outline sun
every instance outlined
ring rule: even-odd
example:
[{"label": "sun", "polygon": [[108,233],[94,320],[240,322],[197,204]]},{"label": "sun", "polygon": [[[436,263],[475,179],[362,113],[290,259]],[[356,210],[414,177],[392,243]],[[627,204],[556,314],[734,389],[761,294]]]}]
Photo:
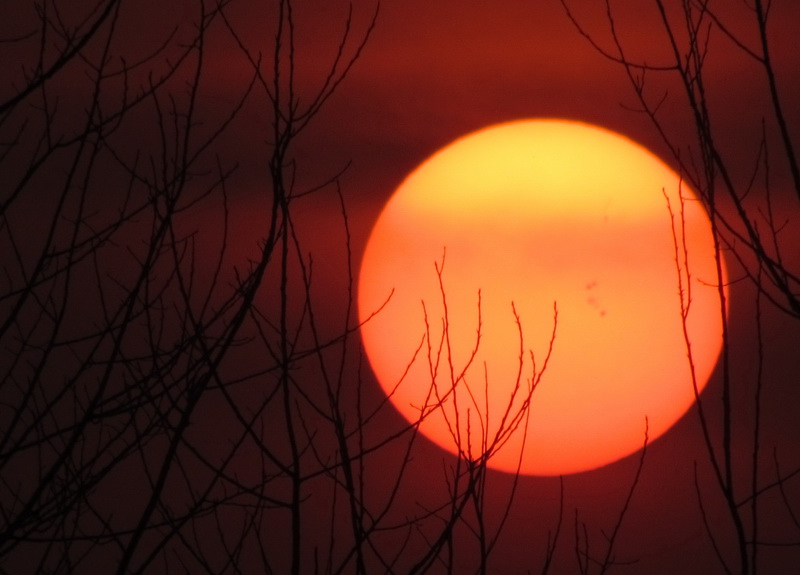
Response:
[{"label": "sun", "polygon": [[[486,457],[491,468],[534,475],[559,475],[595,469],[639,450],[648,424],[650,441],[665,433],[689,408],[713,371],[721,346],[722,321],[717,267],[711,225],[702,205],[678,175],[647,150],[619,134],[578,122],[542,119],[502,123],[465,136],[432,155],[405,179],[385,206],[371,232],[361,264],[358,286],[358,307],[364,348],[379,383],[409,423],[421,420],[420,431],[443,448],[473,460]],[[691,345],[695,386],[687,357],[687,338]],[[689,305],[684,329],[680,300]]]}]

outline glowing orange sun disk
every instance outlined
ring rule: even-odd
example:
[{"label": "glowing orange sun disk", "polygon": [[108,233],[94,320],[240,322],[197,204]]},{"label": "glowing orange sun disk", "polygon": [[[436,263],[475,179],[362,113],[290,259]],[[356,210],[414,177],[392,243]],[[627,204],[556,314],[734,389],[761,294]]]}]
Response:
[{"label": "glowing orange sun disk", "polygon": [[[518,466],[524,474],[557,475],[593,469],[635,452],[642,446],[647,417],[650,441],[661,435],[683,415],[695,400],[682,324],[676,252],[679,256],[684,302],[692,300],[687,325],[698,388],[702,389],[715,365],[722,341],[716,266],[709,220],[700,202],[672,170],[644,148],[615,133],[581,123],[555,120],[528,120],[490,127],[461,138],[433,155],[406,178],[387,203],[371,233],[360,270],[358,305],[364,347],[376,376],[397,409],[411,422],[426,414],[420,430],[442,448],[474,458],[493,446],[490,467],[513,472]],[[529,390],[543,366],[554,327],[554,301],[558,310],[556,333],[549,363],[525,410]],[[683,257],[684,245],[688,254],[688,276]]]}]

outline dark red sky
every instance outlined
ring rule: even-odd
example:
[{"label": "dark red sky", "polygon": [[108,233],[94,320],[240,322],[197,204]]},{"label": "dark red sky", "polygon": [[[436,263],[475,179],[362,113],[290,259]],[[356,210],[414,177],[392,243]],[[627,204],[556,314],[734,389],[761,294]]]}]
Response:
[{"label": "dark red sky", "polygon": [[[598,124],[620,132],[648,146],[670,163],[665,146],[647,118],[628,109],[638,105],[623,69],[603,58],[579,35],[556,0],[499,2],[385,2],[381,7],[378,25],[361,59],[302,147],[314,166],[352,164],[342,180],[353,218],[357,253],[380,207],[403,177],[432,152],[457,137],[490,124],[524,117],[563,117]],[[721,572],[702,525],[693,478],[695,463],[713,527],[729,545],[730,527],[711,476],[694,411],[649,448],[641,484],[619,537],[618,559],[637,563],[617,568],[620,573],[702,573]],[[771,138],[777,133],[765,103],[764,75],[717,31],[713,33],[708,58],[708,92],[722,147],[741,178],[752,170],[763,117]],[[793,350],[800,339],[797,323],[771,312],[764,344],[769,357],[766,371],[765,444],[762,465],[769,467],[773,445],[788,467],[798,464],[796,409],[799,362]],[[634,456],[599,470],[565,478],[567,523],[554,572],[575,573],[573,518],[576,510],[588,527],[594,550],[604,548],[603,532],[612,529],[637,463]],[[509,524],[492,563],[497,572],[522,573],[539,569],[547,531],[553,528],[557,510],[557,479],[523,478]],[[753,421],[752,398],[756,357],[750,288],[734,285],[731,303],[734,386],[735,448],[737,463],[747,462]],[[800,68],[792,45],[800,15],[800,6],[775,1],[770,29],[781,91],[796,137],[800,137],[800,109],[791,104],[800,100]],[[633,58],[657,65],[669,56],[653,2],[613,2],[619,32]],[[685,151],[694,146],[693,129],[681,88],[672,76],[649,75],[648,84],[654,99],[668,93],[662,109],[669,134]],[[604,47],[612,49],[602,2],[572,2],[575,14]],[[742,2],[715,3],[726,7],[725,22],[752,43],[755,29]],[[321,27],[335,37],[344,10],[331,7],[298,27],[299,34],[317,34]],[[763,538],[775,541],[798,541],[779,510],[765,513]],[[775,547],[762,552],[764,573],[781,572],[779,565],[797,564],[797,548]],[[773,184],[776,195],[791,201],[786,172],[776,161]],[[705,395],[712,413],[719,414],[720,377],[718,372]],[[311,39],[307,48],[324,62],[333,40]],[[356,29],[362,29],[372,12],[364,1],[356,6]],[[509,486],[506,476],[489,476],[499,486]],[[796,210],[797,203],[781,202],[782,209]],[[771,474],[764,468],[762,481]]]},{"label": "dark red sky", "polygon": [[[373,33],[348,77],[296,142],[297,189],[322,183],[349,164],[340,181],[349,214],[356,267],[374,219],[397,185],[420,162],[451,140],[491,124],[522,118],[559,117],[601,125],[635,139],[675,165],[659,135],[645,116],[630,109],[638,105],[623,68],[603,58],[577,31],[558,0],[384,0]],[[641,479],[617,540],[616,557],[624,563],[612,572],[660,574],[722,572],[704,528],[695,487],[696,472],[712,531],[719,536],[725,557],[734,560],[731,526],[710,469],[694,409],[669,432],[649,446]],[[717,29],[709,44],[707,92],[720,147],[739,181],[747,180],[755,164],[763,121],[771,151],[779,146],[762,71]],[[785,470],[799,467],[800,323],[767,306],[766,315],[761,483],[774,479],[773,451]],[[239,266],[255,253],[263,224],[265,156],[269,115],[257,90],[217,147],[223,158],[242,167],[231,183],[232,259]],[[577,573],[575,522],[586,524],[592,552],[601,555],[623,505],[638,464],[638,454],[600,469],[564,478],[564,523],[552,573]],[[521,477],[512,511],[492,559],[491,573],[540,572],[548,534],[556,526],[559,504],[559,478]],[[757,353],[752,286],[744,280],[731,286],[730,314],[735,464],[743,497],[749,488]],[[301,105],[310,99],[325,77],[342,34],[347,13],[346,1],[296,2],[297,92]],[[337,315],[343,308],[341,230],[338,200],[322,193],[302,200],[296,212],[306,248],[315,254],[316,280],[329,287],[323,315]],[[795,141],[800,142],[800,66],[796,48],[800,2],[774,0],[769,28],[780,93]],[[201,105],[211,120],[235,103],[252,72],[235,44],[220,30],[208,53],[208,77]],[[612,1],[619,33],[631,57],[654,66],[670,56],[653,1]],[[192,18],[195,4],[189,0],[126,11],[122,45],[132,58],[146,54],[153,41]],[[648,74],[648,91],[655,100],[666,94],[662,109],[667,133],[686,155],[696,152],[692,120],[674,75]],[[254,0],[233,2],[228,13],[243,42],[253,53],[271,51],[275,12]],[[798,204],[789,183],[788,172],[776,151],[771,181],[777,213],[790,222],[781,236],[785,255],[798,270],[800,237]],[[434,499],[453,458],[432,445],[421,441],[408,479],[410,492]],[[800,533],[774,491],[764,499],[760,536],[774,543],[800,542]],[[603,1],[572,0],[573,13],[604,49],[613,49]],[[716,0],[723,23],[755,49],[755,24],[745,2]],[[800,562],[800,547],[777,545],[761,549],[762,573],[781,573]],[[377,8],[374,0],[356,0],[347,54],[351,54]],[[704,395],[713,425],[720,423],[721,374],[718,369]],[[513,485],[508,475],[489,472],[489,493],[502,501]],[[145,146],[157,135],[144,123],[120,145]],[[211,207],[201,208],[192,224],[213,231],[218,213]],[[379,494],[383,469],[393,469],[391,451],[380,459],[374,482]],[[800,506],[800,481],[786,485],[795,514]],[[18,83],[17,67],[1,64],[0,75]],[[368,374],[365,393],[374,399],[379,389]],[[463,556],[458,572],[472,573],[471,556]],[[399,415],[385,414],[387,429],[399,425]],[[75,94],[80,83],[72,80],[64,94]],[[403,504],[418,512],[417,501],[411,496]],[[732,276],[742,277],[731,259]],[[763,190],[755,189],[754,202],[763,197]]]}]

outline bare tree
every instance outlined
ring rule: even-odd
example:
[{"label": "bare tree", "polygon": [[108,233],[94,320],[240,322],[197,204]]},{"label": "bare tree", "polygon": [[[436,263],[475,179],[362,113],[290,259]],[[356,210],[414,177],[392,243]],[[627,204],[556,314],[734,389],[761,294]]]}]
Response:
[{"label": "bare tree", "polygon": [[[571,2],[561,1],[576,30],[604,57],[618,64],[628,77],[636,103],[635,109],[650,121],[686,182],[697,192],[711,220],[716,244],[720,312],[723,322],[722,382],[719,397],[697,396],[700,427],[715,481],[711,487],[695,479],[699,509],[712,547],[725,573],[758,573],[762,556],[774,549],[800,545],[800,532],[786,533],[779,539],[761,533],[764,518],[781,512],[796,526],[796,503],[787,497],[786,487],[797,484],[800,466],[795,453],[770,453],[761,425],[766,388],[763,373],[767,351],[763,338],[765,303],[795,319],[800,317],[800,274],[787,228],[795,224],[785,211],[796,212],[800,198],[800,173],[786,96],[782,93],[772,25],[783,7],[779,2],[718,3],[707,0],[684,0],[674,3],[655,0],[649,4],[662,32],[659,59],[638,54],[623,25],[621,15],[610,0],[603,1],[608,27],[605,33],[587,29]],[[757,69],[754,88],[764,108],[749,108],[747,118],[761,123],[761,134],[754,142],[743,137],[745,132],[723,122],[719,101],[710,88],[721,79],[712,59],[721,52]],[[732,339],[727,313],[728,303],[722,268],[727,263],[737,290],[749,289],[756,324],[754,377],[737,372],[733,357],[736,344]],[[691,311],[691,255],[683,249],[683,202],[681,206],[667,205],[673,227],[681,316],[685,325]],[[728,520],[724,528],[710,525],[709,511],[713,498],[708,489],[722,496]],[[734,133],[738,150],[752,150],[751,170],[742,172],[737,151],[726,145]],[[733,406],[735,393],[745,393],[752,399],[748,414]],[[735,444],[747,443],[752,453],[745,463],[737,461]],[[751,28],[733,27],[731,18],[744,14]],[[688,136],[676,120],[676,110],[692,129]],[[694,378],[691,339],[686,337],[687,354]],[[725,541],[729,538],[737,542],[732,549]],[[784,183],[778,191],[775,181]],[[713,415],[719,408],[720,420]],[[747,418],[753,422],[748,431]]]},{"label": "bare tree", "polygon": [[[18,63],[0,98],[0,232],[3,236],[0,349],[0,570],[14,573],[291,572],[455,571],[455,547],[478,545],[478,570],[485,573],[514,496],[516,481],[496,526],[485,517],[488,461],[527,421],[531,395],[545,371],[549,350],[541,366],[523,345],[521,320],[509,309],[520,330],[519,373],[500,430],[472,445],[453,427],[458,456],[442,472],[434,501],[408,508],[405,484],[422,421],[451,397],[467,403],[468,385],[452,368],[445,388],[431,380],[431,402],[417,420],[387,431],[380,422],[389,400],[367,398],[352,308],[354,293],[349,221],[338,173],[323,182],[304,184],[293,148],[355,65],[376,23],[377,12],[344,14],[340,40],[314,90],[300,83],[296,12],[290,0],[277,0],[268,7],[273,24],[268,51],[253,50],[238,30],[233,0],[197,0],[191,20],[157,37],[144,53],[126,43],[139,8],[123,0],[102,0],[84,7],[46,0],[13,15],[32,24],[1,44]],[[326,193],[339,204],[345,302],[339,319],[321,318],[320,304],[334,288],[317,283],[299,206]],[[241,172],[251,169],[225,154],[226,143],[252,110],[266,117],[261,128],[266,143],[258,154],[260,222],[245,242],[233,227]],[[249,73],[236,98],[221,111],[214,95],[208,54],[225,46]],[[381,493],[371,489],[375,457],[389,458],[394,478]],[[448,350],[441,356],[426,355],[433,372],[439,359],[453,362]],[[429,348],[445,349],[446,331],[441,341],[427,341]]]},{"label": "bare tree", "polygon": [[[206,101],[209,88],[207,57],[223,33],[236,44],[238,37],[227,19],[228,2],[197,2],[194,22],[159,39],[145,56],[135,60],[122,48],[132,5],[115,0],[76,10],[51,2],[29,7],[38,24],[7,43],[24,55],[14,85],[2,102],[3,166],[2,230],[9,257],[4,259],[3,314],[3,434],[0,446],[3,488],[0,558],[15,571],[68,572],[87,570],[142,572],[161,562],[220,573],[260,557],[267,569],[301,571],[304,491],[314,476],[301,466],[310,443],[298,401],[319,407],[295,378],[296,365],[338,345],[343,360],[351,327],[346,323],[337,341],[315,341],[309,274],[297,275],[291,264],[308,271],[289,209],[300,195],[292,186],[291,145],[348,73],[368,37],[375,17],[360,38],[352,40],[350,18],[329,72],[308,105],[300,108],[295,91],[292,5],[278,1],[274,48],[263,76],[261,62],[252,60],[251,80],[225,113],[209,114]],[[231,268],[228,189],[237,167],[219,153],[219,144],[260,88],[273,118],[265,158],[269,176],[264,188],[271,204],[257,236],[259,252],[245,268]],[[265,514],[276,508],[289,512],[289,544],[273,550],[264,547]],[[263,370],[237,374],[231,367],[250,341],[262,343]],[[209,254],[207,234],[192,221],[206,205],[218,213],[219,244]],[[249,450],[263,460],[258,473],[242,478],[240,454]],[[207,438],[215,425],[229,425],[222,450],[210,450]],[[302,278],[299,316],[292,315],[298,278]],[[266,291],[276,294],[266,309],[258,296]],[[273,417],[282,418],[283,428],[266,429]]]}]

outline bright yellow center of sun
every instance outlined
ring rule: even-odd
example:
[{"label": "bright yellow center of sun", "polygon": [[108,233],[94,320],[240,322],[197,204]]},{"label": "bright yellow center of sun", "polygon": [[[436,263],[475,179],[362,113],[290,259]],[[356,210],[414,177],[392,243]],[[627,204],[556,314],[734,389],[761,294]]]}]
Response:
[{"label": "bright yellow center of sun", "polygon": [[[699,388],[704,386],[715,365],[721,344],[721,319],[711,227],[701,203],[675,173],[651,153],[618,134],[581,123],[552,120],[529,120],[494,126],[469,135],[440,150],[412,172],[391,197],[372,230],[360,269],[358,306],[364,346],[374,373],[397,409],[412,423],[424,416],[420,430],[440,447],[474,460],[487,455],[490,468],[540,475],[566,474],[596,468],[637,451],[643,443],[647,417],[650,441],[661,435],[687,411],[695,399],[683,330],[675,242],[677,237],[684,301],[692,300],[687,325]],[[533,394],[529,393],[544,364],[554,326],[554,301],[559,313],[550,361]],[[689,277],[683,257],[685,240]]]}]

